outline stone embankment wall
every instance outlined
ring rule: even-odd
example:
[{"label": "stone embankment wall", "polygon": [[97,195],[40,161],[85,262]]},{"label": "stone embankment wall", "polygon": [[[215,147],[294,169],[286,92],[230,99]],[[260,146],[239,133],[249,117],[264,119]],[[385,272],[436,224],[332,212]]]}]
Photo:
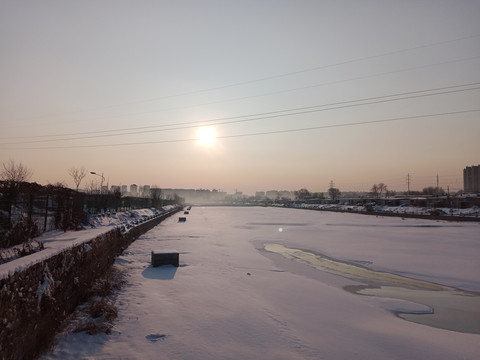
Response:
[{"label": "stone embankment wall", "polygon": [[122,253],[134,240],[180,209],[176,209],[137,226],[124,233],[118,229],[114,229],[98,237],[77,246],[66,249],[60,253],[0,280],[0,356],[1,360],[12,359],[34,359],[43,351],[47,349],[65,318],[80,304],[89,298],[89,290],[94,283],[113,263],[116,257]]}]

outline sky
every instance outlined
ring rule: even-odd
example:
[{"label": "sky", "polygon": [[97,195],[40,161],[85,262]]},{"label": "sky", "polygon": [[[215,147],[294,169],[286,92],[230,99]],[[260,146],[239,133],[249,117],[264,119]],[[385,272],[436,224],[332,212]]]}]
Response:
[{"label": "sky", "polygon": [[[74,187],[67,169],[81,167],[104,175],[109,185],[146,184],[163,188],[200,188],[252,194],[256,191],[308,189],[325,193],[331,182],[342,191],[370,190],[373,184],[383,182],[392,190],[407,191],[407,176],[412,190],[438,184],[445,189],[456,190],[463,188],[463,168],[480,164],[480,21],[480,1],[272,1],[47,1],[0,1],[0,162],[22,163],[34,172],[31,180],[43,184],[61,182]],[[101,179],[89,174],[81,185]]]}]

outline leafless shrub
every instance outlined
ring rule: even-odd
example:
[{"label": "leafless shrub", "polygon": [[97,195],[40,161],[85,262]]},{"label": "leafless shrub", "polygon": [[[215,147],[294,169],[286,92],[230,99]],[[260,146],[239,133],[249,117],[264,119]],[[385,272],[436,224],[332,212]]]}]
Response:
[{"label": "leafless shrub", "polygon": [[111,267],[105,274],[102,278],[96,280],[94,284],[91,288],[89,293],[90,297],[108,297],[112,295],[115,291],[120,289],[124,285],[125,281],[125,275],[114,267]]},{"label": "leafless shrub", "polygon": [[103,297],[100,301],[93,302],[87,310],[88,314],[95,319],[102,317],[106,321],[111,321],[117,317],[117,310],[113,302],[114,301],[109,300]]},{"label": "leafless shrub", "polygon": [[115,304],[115,291],[119,290],[125,283],[125,275],[114,267],[111,267],[102,278],[97,280],[90,290],[89,295],[90,299],[88,303],[80,307],[77,311],[75,323],[73,328],[73,332],[84,332],[90,335],[94,335],[100,333],[110,334],[113,326],[113,322],[116,318],[118,314]]}]

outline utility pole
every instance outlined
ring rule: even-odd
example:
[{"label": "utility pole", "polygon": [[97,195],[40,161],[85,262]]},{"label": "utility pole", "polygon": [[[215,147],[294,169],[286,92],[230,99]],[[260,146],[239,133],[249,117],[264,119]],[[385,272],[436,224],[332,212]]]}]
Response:
[{"label": "utility pole", "polygon": [[[101,181],[100,194],[102,194],[103,183],[105,179],[103,172],[101,173],[103,174],[99,174],[95,172],[91,171],[90,174],[91,174],[101,177],[102,180]],[[108,188],[108,183],[107,186]]]},{"label": "utility pole", "polygon": [[408,172],[407,176],[407,180],[408,190],[407,194],[410,195],[410,183],[411,177],[410,179],[410,175]]},{"label": "utility pole", "polygon": [[334,188],[334,183],[332,179],[330,182],[329,188],[331,189]]}]

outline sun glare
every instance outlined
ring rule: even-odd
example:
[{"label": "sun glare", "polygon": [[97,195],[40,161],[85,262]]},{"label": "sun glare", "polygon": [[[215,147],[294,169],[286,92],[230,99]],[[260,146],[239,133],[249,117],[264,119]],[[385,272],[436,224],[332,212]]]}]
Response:
[{"label": "sun glare", "polygon": [[207,127],[203,127],[198,129],[197,134],[197,140],[198,144],[206,147],[210,147],[214,145],[217,137],[216,132],[214,128],[209,126]]}]

